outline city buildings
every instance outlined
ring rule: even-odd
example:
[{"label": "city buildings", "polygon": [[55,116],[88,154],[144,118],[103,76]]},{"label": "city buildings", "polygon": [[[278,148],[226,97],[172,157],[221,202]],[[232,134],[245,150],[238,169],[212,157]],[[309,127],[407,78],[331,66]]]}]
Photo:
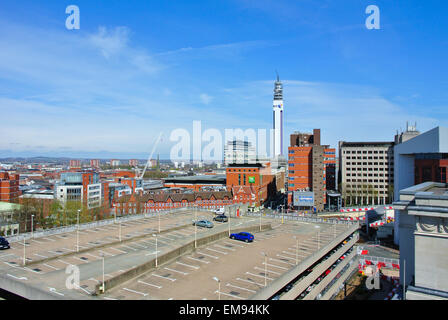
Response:
[{"label": "city buildings", "polygon": [[400,190],[399,197],[393,204],[395,209],[399,210],[400,218],[398,225],[399,231],[400,255],[400,284],[406,286],[405,300],[448,300],[448,183],[426,182],[420,184]]},{"label": "city buildings", "polygon": [[272,198],[277,192],[276,175],[272,174],[269,162],[266,164],[257,163],[253,164],[230,164],[226,170],[226,185],[228,190],[232,192],[234,203],[247,203],[252,207],[260,206]]},{"label": "city buildings", "polygon": [[55,199],[62,202],[72,201],[81,202],[87,205],[87,208],[93,208],[101,206],[104,189],[99,180],[99,174],[94,172],[61,172],[60,179],[55,186]]},{"label": "city buildings", "polygon": [[115,159],[111,159],[110,161],[110,165],[113,167],[119,166],[120,164],[120,160]]},{"label": "city buildings", "polygon": [[251,163],[255,163],[257,159],[256,151],[254,146],[252,146],[251,142],[247,141],[237,140],[228,141],[224,147],[224,164],[227,165],[235,163],[238,164]]},{"label": "city buildings", "polygon": [[[331,148],[327,145],[321,145],[321,136],[320,129],[314,129],[312,133],[304,133],[296,132],[290,136],[290,146],[288,149],[288,191],[294,193],[305,192],[308,198],[312,192],[313,199],[310,203],[310,207],[315,207],[317,211],[322,211],[327,201],[327,189],[334,190],[335,184],[335,168],[336,164],[335,155],[335,149]],[[294,205],[292,193],[288,200],[290,205]]]},{"label": "city buildings", "polygon": [[283,109],[284,111],[283,102],[283,86],[277,74],[277,79],[275,83],[273,105],[273,126],[274,136],[273,143],[274,157],[277,157],[283,154]]},{"label": "city buildings", "polygon": [[164,178],[164,186],[168,188],[180,188],[189,189],[197,192],[201,191],[205,189],[225,190],[226,184],[226,175],[196,175],[194,176],[188,176],[172,177]]},{"label": "city buildings", "polygon": [[0,201],[9,202],[15,202],[19,196],[20,195],[19,186],[20,175],[18,174],[10,174],[7,172],[0,172]]},{"label": "city buildings", "polygon": [[394,142],[351,142],[339,141],[339,148],[340,186],[342,196],[345,206],[385,204],[391,203],[393,199],[394,179]]},{"label": "city buildings", "polygon": [[90,162],[90,167],[93,168],[99,168],[100,166],[100,160],[98,159],[91,159]]},{"label": "city buildings", "polygon": [[129,166],[133,167],[137,167],[139,165],[139,161],[136,159],[130,159],[129,162]]},{"label": "city buildings", "polygon": [[69,165],[70,168],[81,168],[81,161],[79,160],[70,160]]}]

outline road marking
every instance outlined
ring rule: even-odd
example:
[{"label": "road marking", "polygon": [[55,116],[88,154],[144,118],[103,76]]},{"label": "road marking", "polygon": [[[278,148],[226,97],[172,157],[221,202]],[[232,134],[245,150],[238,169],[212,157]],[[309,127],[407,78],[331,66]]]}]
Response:
[{"label": "road marking", "polygon": [[297,253],[292,253],[288,251],[282,251],[282,253],[283,253],[294,256],[295,258],[296,254]]},{"label": "road marking", "polygon": [[140,295],[147,296],[149,295],[146,293],[139,292],[131,289],[125,288],[122,289],[124,290],[135,293]]},{"label": "road marking", "polygon": [[295,265],[295,264],[288,262],[283,261],[278,259],[273,258],[269,258],[269,260],[273,261],[277,261],[278,262],[287,264],[291,265]]},{"label": "road marking", "polygon": [[75,250],[64,248],[60,248],[62,249],[70,252],[74,252]]},{"label": "road marking", "polygon": [[235,251],[236,251],[236,249],[230,248],[223,246],[222,246],[218,244],[214,244],[215,247],[217,247],[228,250]]},{"label": "road marking", "polygon": [[103,299],[108,300],[119,300],[117,299],[116,299],[108,297],[103,297]]},{"label": "road marking", "polygon": [[160,275],[156,274],[153,273],[152,276],[154,276],[168,280],[174,282],[172,281],[176,281],[176,279]]},{"label": "road marking", "polygon": [[64,294],[57,292],[55,288],[49,287],[48,287],[50,291],[59,295],[64,296]]},{"label": "road marking", "polygon": [[34,273],[41,273],[39,272],[34,270],[26,267],[23,267],[23,269]]},{"label": "road marking", "polygon": [[47,238],[41,238],[47,240],[54,242],[57,241],[55,239]]},{"label": "road marking", "polygon": [[55,270],[59,270],[59,269],[51,265],[47,264],[44,263],[43,265],[53,269]]},{"label": "road marking", "polygon": [[[266,263],[267,266],[270,266],[278,268],[285,270],[289,270],[289,268],[284,267],[271,264]],[[263,261],[263,266],[265,264]]]},{"label": "road marking", "polygon": [[179,273],[183,275],[188,275],[188,273],[179,271],[178,270],[167,268],[169,267],[164,267],[164,269],[174,272]]},{"label": "road marking", "polygon": [[25,277],[17,277],[8,273],[7,275],[13,278],[20,280],[29,280]]},{"label": "road marking", "polygon": [[248,291],[254,293],[256,293],[256,291],[249,289],[233,285],[229,283],[228,282],[226,286],[234,287],[235,288]]},{"label": "road marking", "polygon": [[184,266],[190,267],[195,269],[199,269],[201,267],[198,266],[194,266],[183,263],[177,261],[176,263]]},{"label": "road marking", "polygon": [[11,253],[8,254],[5,254],[0,256],[0,258],[7,257],[5,256],[15,255]]},{"label": "road marking", "polygon": [[276,254],[276,256],[290,260],[291,258],[292,260],[292,257],[281,255],[280,254]]},{"label": "road marking", "polygon": [[242,248],[246,246],[243,245],[234,243],[234,242],[229,241],[225,241],[225,242],[234,246],[242,247]]},{"label": "road marking", "polygon": [[31,239],[31,241],[36,242],[40,244],[46,244],[44,242],[38,241],[34,239]]},{"label": "road marking", "polygon": [[[128,252],[112,247],[108,248],[111,249],[121,252],[119,253],[126,253]],[[109,255],[114,256],[113,254],[108,253]],[[101,251],[99,252],[105,252],[103,251],[99,250]]]},{"label": "road marking", "polygon": [[85,255],[88,255],[93,257],[97,259],[102,259],[102,258],[89,253],[85,253]]},{"label": "road marking", "polygon": [[132,244],[140,247],[143,248],[147,249],[149,247],[145,246],[144,246],[135,242],[132,243]]},{"label": "road marking", "polygon": [[128,248],[134,251],[135,251],[139,250],[132,247],[126,245],[122,245],[119,247],[123,247]]},{"label": "road marking", "polygon": [[[235,295],[230,294],[222,292],[220,292],[221,295],[225,295],[235,298],[243,300],[246,298],[239,297]],[[215,293],[218,293],[218,291],[215,291]]]},{"label": "road marking", "polygon": [[189,257],[187,256],[186,258],[196,261],[197,261],[208,264],[211,262],[203,260],[194,258],[193,257]]},{"label": "road marking", "polygon": [[256,284],[256,285],[264,287],[264,284],[261,284],[256,282],[252,280],[243,279],[239,278],[236,278],[236,280],[237,280],[250,283],[252,284]]},{"label": "road marking", "polygon": [[269,280],[274,280],[274,279],[263,275],[262,277],[262,275],[254,274],[250,272],[247,272],[245,273],[253,276],[256,276],[264,279],[265,278]]},{"label": "road marking", "polygon": [[48,250],[47,252],[49,252],[56,255],[59,255],[62,254],[55,251]]},{"label": "road marking", "polygon": [[[282,274],[277,272],[267,269],[266,270],[268,273],[273,273],[279,275],[280,275]],[[266,269],[258,267],[255,267],[253,268],[264,272],[265,270]]]},{"label": "road marking", "polygon": [[203,253],[198,251],[197,253],[201,255],[202,255],[213,258],[214,259],[218,259],[220,258],[212,255],[211,255]]},{"label": "road marking", "polygon": [[66,262],[60,259],[56,260],[59,261],[65,264],[69,265],[73,265],[73,264]]},{"label": "road marking", "polygon": [[210,248],[206,248],[204,249],[208,250],[220,253],[226,255],[229,253],[225,252],[224,252]]},{"label": "road marking", "polygon": [[155,287],[159,289],[163,288],[161,287],[163,286],[159,286],[152,284],[139,280],[138,279],[138,283],[140,283],[146,285]]},{"label": "road marking", "polygon": [[89,262],[78,257],[74,256],[73,258],[77,259],[85,263],[89,263]]}]

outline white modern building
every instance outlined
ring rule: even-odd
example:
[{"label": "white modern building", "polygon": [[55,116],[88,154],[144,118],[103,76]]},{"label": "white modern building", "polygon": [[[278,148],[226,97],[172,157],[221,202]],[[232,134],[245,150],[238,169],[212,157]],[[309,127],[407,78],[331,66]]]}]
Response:
[{"label": "white modern building", "polygon": [[227,165],[235,163],[238,164],[251,163],[255,163],[257,158],[255,147],[248,141],[236,140],[228,141],[224,147],[224,164]]}]

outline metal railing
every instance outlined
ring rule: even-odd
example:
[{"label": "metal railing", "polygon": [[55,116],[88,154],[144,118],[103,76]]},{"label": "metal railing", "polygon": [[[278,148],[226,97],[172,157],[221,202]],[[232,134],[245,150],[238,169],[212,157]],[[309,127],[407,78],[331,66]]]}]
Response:
[{"label": "metal railing", "polygon": [[[159,212],[161,215],[165,215],[179,212],[183,211],[187,211],[193,208],[182,207],[180,208],[161,210],[158,212],[154,211],[155,212],[136,214],[132,214],[124,216],[111,217],[106,219],[97,221],[79,224],[79,230],[94,228],[109,225],[116,223],[131,221],[152,217],[158,216]],[[8,242],[12,243],[14,242],[26,240],[33,238],[37,238],[76,231],[78,227],[77,223],[72,225],[66,226],[34,231],[33,233],[29,232],[7,237]],[[198,207],[198,211],[210,211],[208,210],[200,210]]]},{"label": "metal railing", "polygon": [[359,221],[351,220],[343,220],[327,218],[320,218],[315,216],[307,215],[298,215],[280,214],[282,213],[274,214],[266,213],[266,214],[255,212],[246,212],[246,216],[258,217],[262,214],[262,217],[278,219],[282,219],[291,221],[295,221],[310,222],[319,223],[340,224],[351,225],[358,224],[359,226]]}]

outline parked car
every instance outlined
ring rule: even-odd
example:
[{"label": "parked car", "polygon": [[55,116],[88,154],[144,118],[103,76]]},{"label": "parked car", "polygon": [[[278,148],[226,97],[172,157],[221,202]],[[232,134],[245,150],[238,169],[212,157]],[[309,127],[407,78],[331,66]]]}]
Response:
[{"label": "parked car", "polygon": [[10,249],[10,245],[8,241],[3,237],[0,237],[0,250]]},{"label": "parked car", "polygon": [[222,214],[216,216],[212,219],[215,221],[222,222],[226,222],[228,221],[228,217],[226,215]]},{"label": "parked car", "polygon": [[250,233],[246,232],[241,232],[239,233],[232,233],[230,236],[231,239],[243,241],[247,242],[251,242],[254,240],[254,236]]},{"label": "parked car", "polygon": [[213,227],[213,223],[207,220],[198,220],[200,221],[193,222],[193,226],[196,226],[194,225],[201,227],[211,228]]}]

